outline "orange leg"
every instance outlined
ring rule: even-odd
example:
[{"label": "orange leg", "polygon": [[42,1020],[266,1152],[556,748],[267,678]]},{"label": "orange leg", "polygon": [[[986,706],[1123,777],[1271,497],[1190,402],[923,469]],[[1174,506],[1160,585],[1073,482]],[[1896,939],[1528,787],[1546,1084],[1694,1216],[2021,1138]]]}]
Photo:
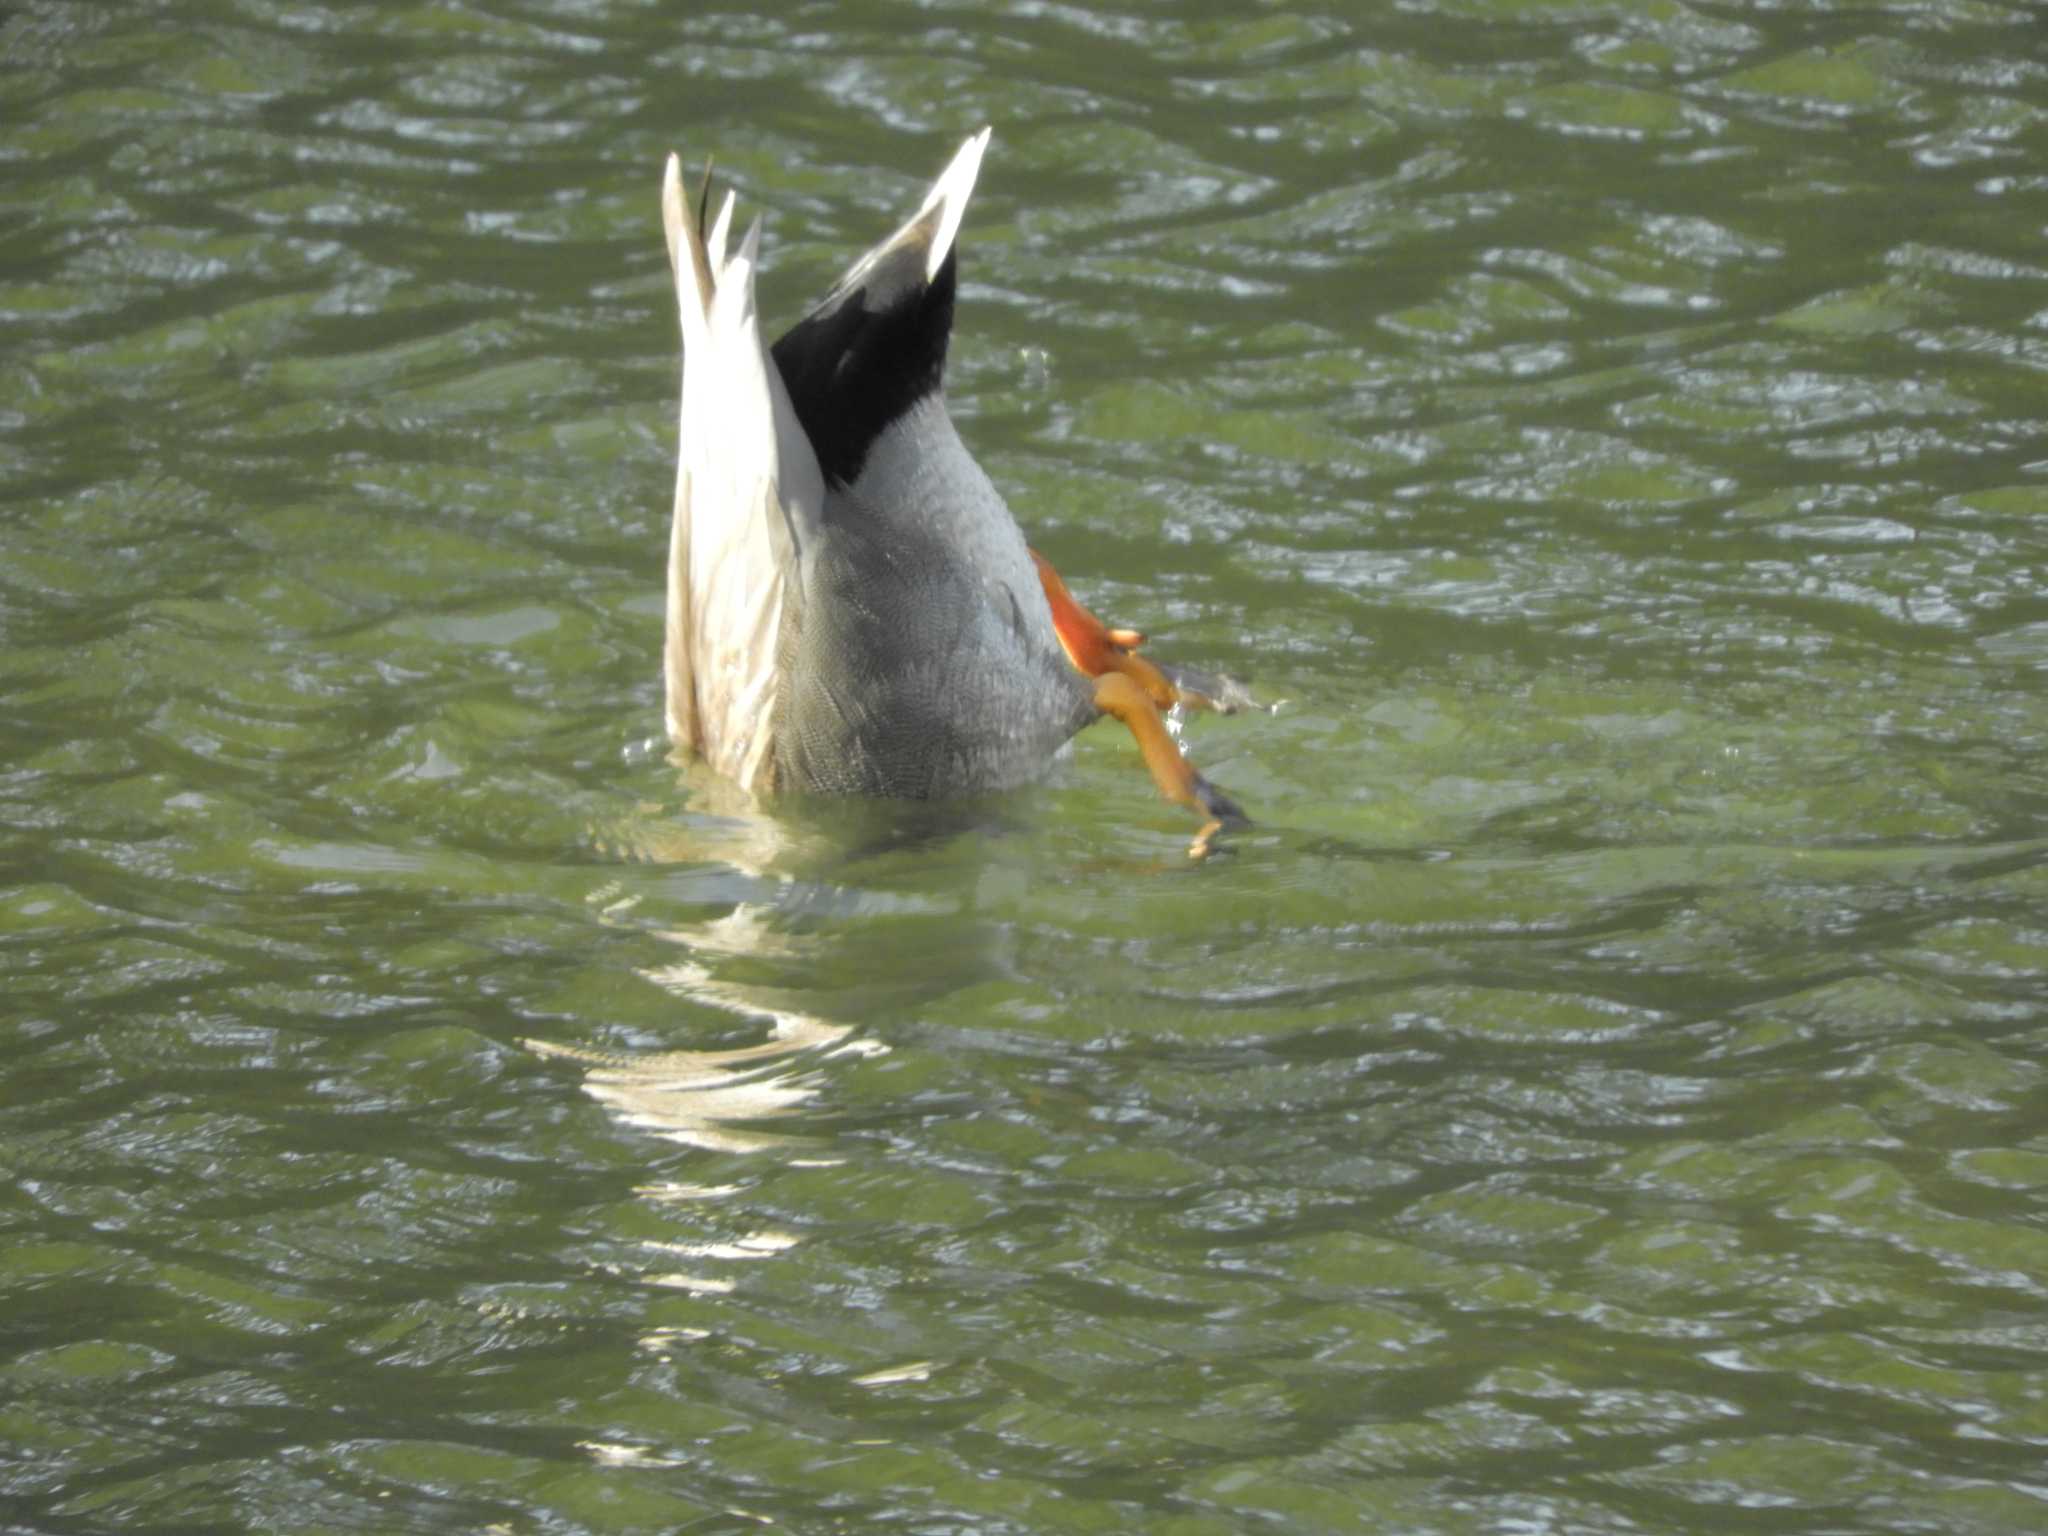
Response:
[{"label": "orange leg", "polygon": [[1181,701],[1175,686],[1150,662],[1134,654],[1135,648],[1143,643],[1144,636],[1135,630],[1109,627],[1078,603],[1049,561],[1031,551],[1052,613],[1055,630],[1071,663],[1085,675],[1099,678],[1113,672],[1129,676],[1145,691],[1157,709],[1169,709]]},{"label": "orange leg", "polygon": [[1098,676],[1093,699],[1099,711],[1124,722],[1138,742],[1147,767],[1163,797],[1210,817],[1210,823],[1197,837],[1198,846],[1224,823],[1244,823],[1247,819],[1235,802],[1199,774],[1167,731],[1154,702],[1141,685],[1119,670]]},{"label": "orange leg", "polygon": [[1181,703],[1214,709],[1219,706],[1204,694],[1180,689],[1154,665],[1133,653],[1145,637],[1134,630],[1108,627],[1075,599],[1050,563],[1032,551],[1060,642],[1075,669],[1095,679],[1094,702],[1098,711],[1122,721],[1136,738],[1149,771],[1162,796],[1207,818],[1189,849],[1190,857],[1205,857],[1212,849],[1214,836],[1227,825],[1245,825],[1248,819],[1230,797],[1204,779],[1186,758],[1165,726],[1160,713]]}]

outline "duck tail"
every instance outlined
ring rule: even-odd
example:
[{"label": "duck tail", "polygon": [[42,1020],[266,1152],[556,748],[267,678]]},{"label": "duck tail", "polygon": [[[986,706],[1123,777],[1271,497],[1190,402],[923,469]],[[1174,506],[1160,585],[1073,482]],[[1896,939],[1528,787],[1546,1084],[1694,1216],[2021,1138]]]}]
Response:
[{"label": "duck tail", "polygon": [[941,392],[957,287],[957,238],[991,134],[985,127],[963,142],[910,218],[851,265],[825,297],[775,343],[772,355],[829,484],[847,486],[857,482],[869,451],[885,431],[919,403]]},{"label": "duck tail", "polygon": [[749,790],[764,788],[772,767],[771,725],[777,678],[776,651],[786,580],[795,552],[794,530],[814,522],[824,495],[818,465],[761,339],[753,294],[760,226],[757,218],[735,253],[727,253],[734,203],[729,191],[707,235],[701,227],[708,194],[693,208],[683,193],[680,160],[669,156],[661,191],[663,223],[676,290],[683,344],[676,490],[671,530],[664,653],[666,725],[673,740]]},{"label": "duck tail", "polygon": [[991,136],[991,129],[985,126],[964,141],[952,160],[934,183],[918,213],[910,222],[913,227],[935,213],[926,258],[925,280],[932,281],[952,248],[978,175],[981,162]]}]

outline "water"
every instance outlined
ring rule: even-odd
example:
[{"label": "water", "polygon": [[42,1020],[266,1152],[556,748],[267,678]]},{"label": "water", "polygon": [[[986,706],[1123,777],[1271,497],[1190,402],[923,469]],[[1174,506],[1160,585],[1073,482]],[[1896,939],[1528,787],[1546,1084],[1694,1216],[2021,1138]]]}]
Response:
[{"label": "water", "polygon": [[[0,732],[0,964],[0,1531],[515,1532],[2004,1532],[2048,1529],[2047,601],[2048,418],[2048,46],[2029,5],[1671,5],[757,7],[715,15],[565,4],[291,6],[26,4],[0,22]],[[664,761],[657,675],[676,334],[654,200],[663,155],[712,153],[767,220],[764,307],[785,321],[986,121],[997,133],[968,225],[952,399],[971,443],[1085,602],[1286,706],[1189,728],[1194,754],[1258,821],[1206,863],[1106,725],[1045,788],[935,819],[854,808],[765,817]]]}]

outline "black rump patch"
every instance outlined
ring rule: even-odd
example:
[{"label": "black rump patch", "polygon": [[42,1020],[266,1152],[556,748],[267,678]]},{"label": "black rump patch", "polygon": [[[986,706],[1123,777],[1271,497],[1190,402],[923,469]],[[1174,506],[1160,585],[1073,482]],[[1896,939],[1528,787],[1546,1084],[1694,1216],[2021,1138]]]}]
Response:
[{"label": "black rump patch", "polygon": [[957,289],[955,251],[950,251],[930,284],[913,283],[878,309],[868,308],[871,283],[847,291],[798,322],[772,346],[772,356],[828,484],[844,487],[856,480],[871,447],[887,426],[941,387]]}]

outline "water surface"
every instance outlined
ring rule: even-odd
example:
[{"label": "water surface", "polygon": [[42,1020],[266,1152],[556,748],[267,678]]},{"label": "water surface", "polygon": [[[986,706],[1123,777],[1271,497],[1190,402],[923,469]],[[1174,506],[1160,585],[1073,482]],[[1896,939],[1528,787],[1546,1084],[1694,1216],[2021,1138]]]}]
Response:
[{"label": "water surface", "polygon": [[[2033,6],[1957,0],[1913,4],[945,5],[263,5],[24,4],[0,23],[0,732],[0,1171],[0,1527],[9,1531],[1002,1532],[2010,1532],[2048,1527],[2048,772],[2048,452],[2048,55]],[[1192,752],[1258,821],[1206,863],[1107,726],[1041,789],[937,818],[858,809],[764,816],[665,760],[657,674],[676,391],[675,322],[655,203],[662,157],[711,153],[766,222],[765,315],[789,321],[984,121],[997,132],[966,229],[952,408],[1031,535],[1091,605],[1285,706],[1189,726]]]}]

